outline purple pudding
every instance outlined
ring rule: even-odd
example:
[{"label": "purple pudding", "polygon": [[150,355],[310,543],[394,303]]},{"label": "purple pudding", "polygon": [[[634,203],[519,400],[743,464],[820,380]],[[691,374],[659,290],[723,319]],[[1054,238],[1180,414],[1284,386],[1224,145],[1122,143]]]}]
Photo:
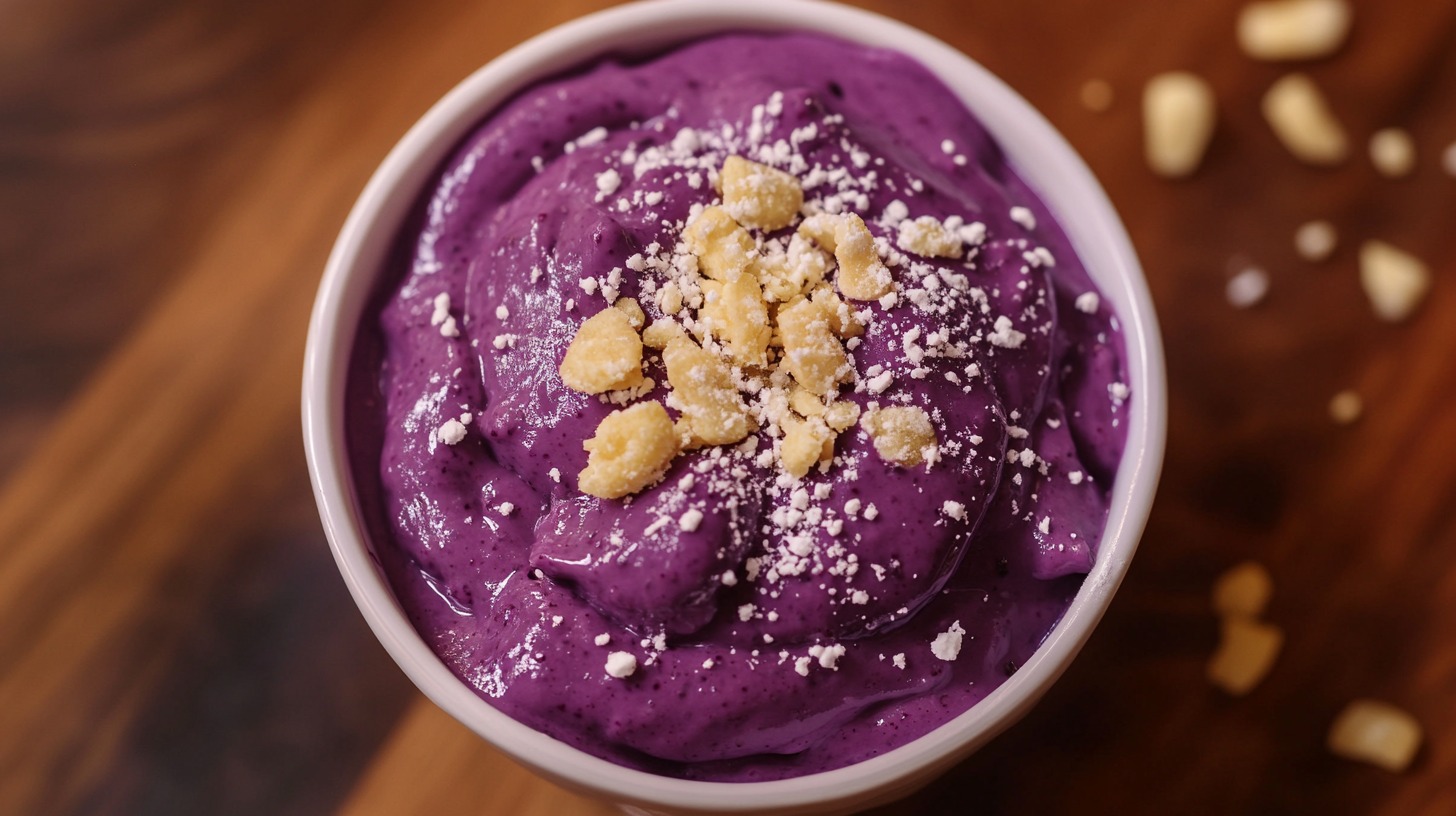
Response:
[{"label": "purple pudding", "polygon": [[807,34],[732,34],[693,42],[647,59],[606,58],[525,90],[493,113],[455,149],[404,230],[352,356],[347,423],[353,471],[376,555],[409,619],[446,664],[495,708],[568,744],[626,766],[689,779],[753,782],[840,768],[901,746],[966,711],[1018,669],[1064,613],[1093,563],[1126,433],[1125,357],[1120,329],[1055,220],[970,112],[930,73],[906,55]]}]

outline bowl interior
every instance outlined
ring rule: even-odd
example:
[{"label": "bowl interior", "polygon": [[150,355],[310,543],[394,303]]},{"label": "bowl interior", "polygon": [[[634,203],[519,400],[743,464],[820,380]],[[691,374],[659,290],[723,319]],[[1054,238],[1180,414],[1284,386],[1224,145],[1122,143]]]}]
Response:
[{"label": "bowl interior", "polygon": [[[350,591],[381,642],[420,689],[450,714],[522,762],[568,787],[624,802],[683,810],[819,809],[852,802],[858,808],[893,798],[950,766],[1023,715],[1070,662],[1099,620],[1127,569],[1150,508],[1162,456],[1166,418],[1162,353],[1150,296],[1129,239],[1103,191],[1074,151],[1034,109],[986,70],[928,34],[871,13],[812,0],[749,0],[723,5],[684,0],[650,0],[583,17],[522,44],[462,81],[410,130],[375,173],[350,214],[330,257],[313,312],[304,371],[303,404],[305,442],[315,493],[332,550]],[[454,676],[412,628],[373,559],[353,486],[343,431],[345,381],[357,326],[405,215],[453,146],[516,89],[607,52],[648,52],[718,30],[811,30],[909,53],[940,77],[985,124],[1019,172],[1052,210],[1123,325],[1132,391],[1127,445],[1113,490],[1110,513],[1093,569],[1064,616],[1028,663],[975,707],[910,744],[847,768],[792,779],[751,783],[690,782],[624,768],[557,742],[498,712]]]}]

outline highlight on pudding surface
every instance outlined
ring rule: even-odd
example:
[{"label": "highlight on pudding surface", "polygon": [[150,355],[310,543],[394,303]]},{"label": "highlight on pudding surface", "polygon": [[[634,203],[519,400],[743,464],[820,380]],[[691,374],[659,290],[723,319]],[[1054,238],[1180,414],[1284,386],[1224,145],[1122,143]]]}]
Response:
[{"label": "highlight on pudding surface", "polygon": [[963,713],[1017,670],[1063,614],[1094,561],[1126,435],[1126,366],[1120,326],[1051,214],[960,100],[909,56],[817,35],[738,33],[701,39],[648,58],[604,58],[523,91],[490,115],[457,148],[418,203],[355,345],[347,422],[354,474],[376,555],[409,619],[445,663],[495,708],[555,738],[621,764],[682,778],[740,781],[782,778],[841,767],[894,749]]}]

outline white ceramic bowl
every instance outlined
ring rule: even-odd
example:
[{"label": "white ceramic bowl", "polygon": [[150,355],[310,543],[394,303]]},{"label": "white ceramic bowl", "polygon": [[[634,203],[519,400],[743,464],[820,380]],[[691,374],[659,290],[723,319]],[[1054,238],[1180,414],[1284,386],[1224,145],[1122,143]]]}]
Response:
[{"label": "white ceramic bowl", "polygon": [[[879,15],[813,0],[743,0],[721,4],[689,0],[654,0],[611,9],[555,28],[511,50],[467,78],[429,111],[393,149],[366,187],[346,221],[327,266],[311,319],[303,384],[304,437],[317,502],[339,569],[368,623],[407,675],[440,707],[499,748],[558,784],[608,800],[657,812],[844,812],[886,802],[910,793],[970,754],[1027,712],[1074,658],[1105,611],[1129,565],[1150,509],[1162,459],[1166,423],[1164,370],[1158,330],[1146,284],[1128,237],[1106,196],[1079,157],[1034,109],[986,70],[936,38]],[[749,783],[709,783],[668,778],[620,766],[577,750],[519,723],[488,705],[442,663],[408,622],[371,555],[350,473],[343,431],[345,379],[357,324],[402,220],[451,149],[498,104],[532,82],[610,51],[647,52],[703,34],[729,30],[812,30],[909,53],[938,75],[978,116],[1056,216],[1124,326],[1132,391],[1128,444],[1113,489],[1111,511],[1094,567],[1065,615],[1032,658],[988,697],[965,713],[909,744],[851,767],[785,780]]]}]

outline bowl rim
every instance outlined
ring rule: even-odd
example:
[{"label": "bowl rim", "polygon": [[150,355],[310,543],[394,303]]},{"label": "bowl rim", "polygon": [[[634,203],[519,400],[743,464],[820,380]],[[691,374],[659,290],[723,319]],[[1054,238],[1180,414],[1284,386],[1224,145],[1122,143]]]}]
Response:
[{"label": "bowl rim", "polygon": [[[591,14],[557,26],[505,52],[461,81],[412,126],[373,174],[345,221],[325,268],[309,324],[302,387],[303,432],[310,477],[330,548],[350,592],[380,642],[417,687],[446,712],[516,760],[567,787],[624,802],[681,809],[735,812],[852,802],[867,805],[873,795],[941,772],[989,740],[1030,709],[1086,642],[1127,571],[1148,516],[1160,472],[1166,433],[1166,397],[1162,347],[1150,294],[1128,235],[1101,186],[1069,144],[1035,109],[990,72],[953,47],[913,27],[878,14],[819,0],[740,0],[730,5],[688,0],[642,0]],[[981,120],[1015,167],[1055,216],[1121,322],[1131,385],[1128,436],[1096,562],[1065,614],[1019,671],[973,707],[903,746],[843,768],[768,782],[708,782],[672,778],[621,766],[556,740],[499,712],[451,672],[409,623],[372,556],[353,486],[343,429],[345,382],[356,331],[385,257],[405,214],[445,157],[490,111],[528,84],[615,50],[650,51],[720,30],[809,30],[911,54],[941,79]]]}]

